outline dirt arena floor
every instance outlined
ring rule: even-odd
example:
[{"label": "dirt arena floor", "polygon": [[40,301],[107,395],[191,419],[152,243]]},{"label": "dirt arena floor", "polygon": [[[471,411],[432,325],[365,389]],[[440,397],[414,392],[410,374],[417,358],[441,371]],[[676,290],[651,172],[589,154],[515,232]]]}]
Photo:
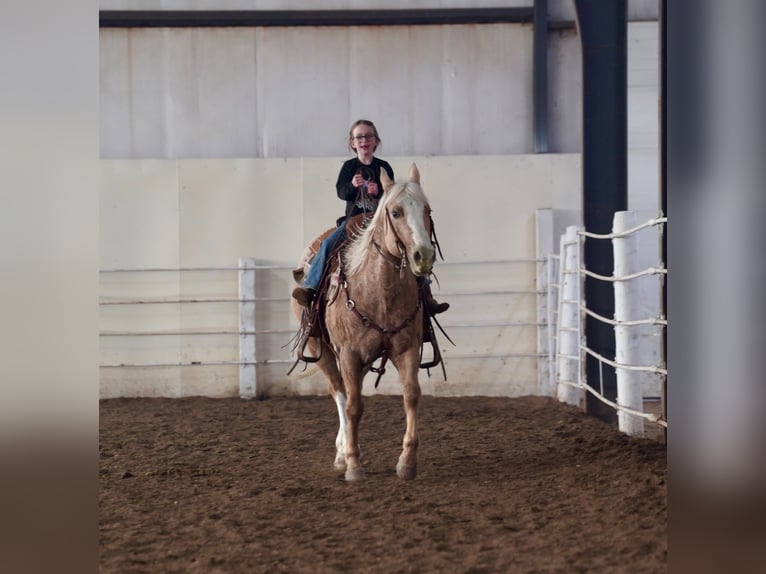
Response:
[{"label": "dirt arena floor", "polygon": [[405,423],[400,396],[366,396],[361,442],[368,481],[348,484],[332,468],[338,414],[329,396],[244,401],[239,399],[113,399],[100,402],[100,573],[164,572],[253,573],[269,572],[478,573],[667,572],[666,454],[664,445],[649,439],[633,439],[567,405],[543,397],[503,398],[421,398],[419,476],[413,481],[400,481],[394,473]]}]

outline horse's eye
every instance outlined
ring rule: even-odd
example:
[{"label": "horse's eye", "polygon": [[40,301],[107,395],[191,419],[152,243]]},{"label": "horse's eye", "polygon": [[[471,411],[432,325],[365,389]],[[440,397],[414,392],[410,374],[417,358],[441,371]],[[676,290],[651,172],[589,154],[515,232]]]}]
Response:
[{"label": "horse's eye", "polygon": [[395,217],[395,219],[400,217],[400,213],[399,210],[395,209],[391,211],[391,214],[394,219]]}]

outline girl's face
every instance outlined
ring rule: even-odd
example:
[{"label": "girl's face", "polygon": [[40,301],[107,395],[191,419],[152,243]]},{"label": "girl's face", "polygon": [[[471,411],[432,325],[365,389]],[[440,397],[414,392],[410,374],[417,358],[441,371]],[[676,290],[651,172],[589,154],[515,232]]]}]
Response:
[{"label": "girl's face", "polygon": [[366,124],[362,123],[353,128],[351,135],[351,147],[356,151],[358,156],[371,156],[374,152],[379,142],[375,132],[374,128]]}]

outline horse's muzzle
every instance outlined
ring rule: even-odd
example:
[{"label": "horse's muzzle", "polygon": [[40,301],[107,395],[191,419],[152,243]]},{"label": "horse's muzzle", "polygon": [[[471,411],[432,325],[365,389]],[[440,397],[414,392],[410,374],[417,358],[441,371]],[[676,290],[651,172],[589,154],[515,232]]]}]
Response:
[{"label": "horse's muzzle", "polygon": [[428,275],[432,272],[435,255],[433,247],[429,246],[423,246],[412,250],[410,258],[410,264],[412,272],[417,276]]}]

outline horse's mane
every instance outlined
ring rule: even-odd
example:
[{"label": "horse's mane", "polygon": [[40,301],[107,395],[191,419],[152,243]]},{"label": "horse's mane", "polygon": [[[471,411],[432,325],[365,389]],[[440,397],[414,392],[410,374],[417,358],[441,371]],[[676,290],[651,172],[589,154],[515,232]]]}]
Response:
[{"label": "horse's mane", "polygon": [[345,273],[350,276],[357,272],[367,257],[368,251],[372,247],[374,235],[377,227],[385,224],[385,215],[388,205],[404,193],[421,204],[427,204],[428,201],[421,187],[418,183],[412,181],[395,183],[384,193],[372,218],[363,231],[351,239],[350,243],[345,252]]}]

